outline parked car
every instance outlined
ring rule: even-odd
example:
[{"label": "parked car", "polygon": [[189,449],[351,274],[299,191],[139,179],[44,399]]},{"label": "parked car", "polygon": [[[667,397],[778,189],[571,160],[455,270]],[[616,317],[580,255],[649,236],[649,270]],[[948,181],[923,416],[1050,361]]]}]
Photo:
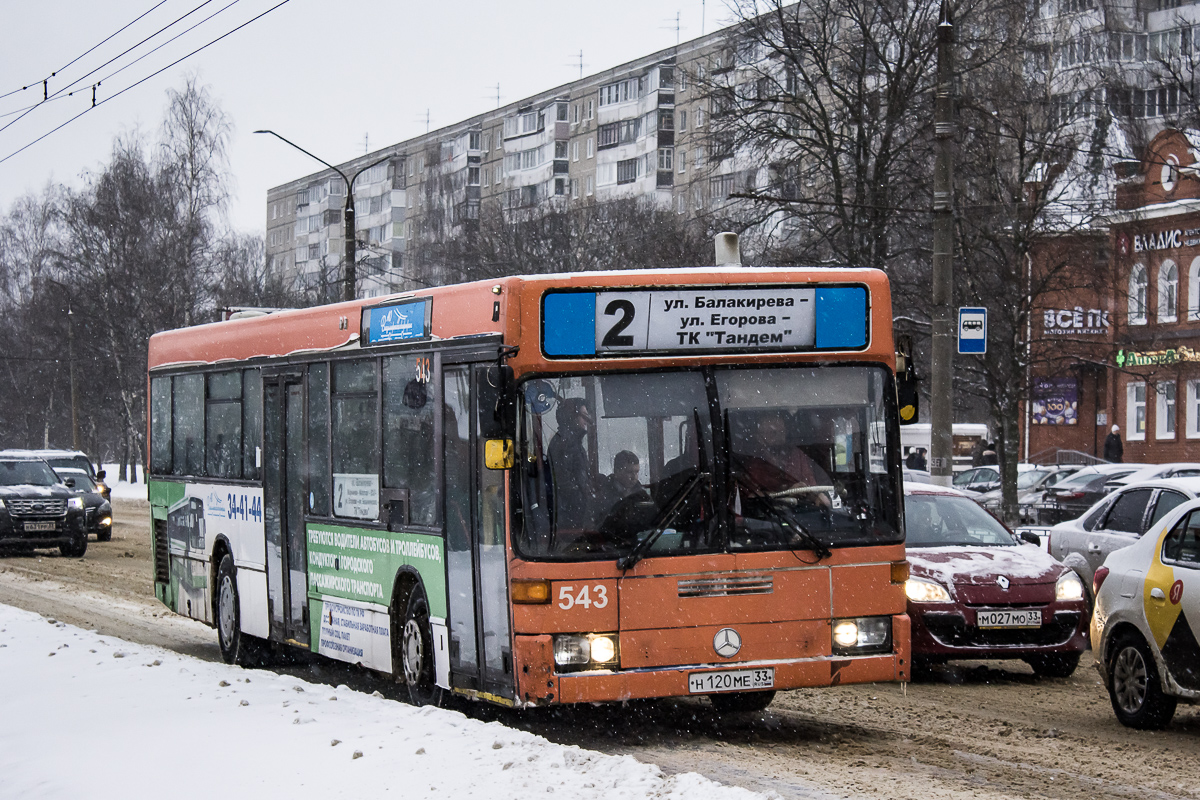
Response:
[{"label": "parked car", "polygon": [[908,482],[927,484],[931,484],[932,480],[931,473],[924,470],[916,470],[905,467],[902,469],[903,481]]},{"label": "parked car", "polygon": [[98,541],[111,541],[113,518],[111,504],[99,492],[96,484],[86,472],[78,469],[60,467],[54,471],[66,486],[83,499],[88,534],[95,534]]},{"label": "parked car", "polygon": [[956,474],[953,479],[954,488],[979,492],[987,492],[999,487],[1001,479],[999,466],[991,465],[967,469]]},{"label": "parked car", "polygon": [[1077,518],[1109,493],[1103,489],[1107,481],[1130,474],[1146,465],[1140,464],[1102,464],[1084,467],[1069,477],[1060,481],[1045,491],[1042,499],[1036,506],[1036,525],[1053,525],[1063,521]]},{"label": "parked car", "polygon": [[1086,644],[1087,609],[1082,581],[1075,573],[1038,548],[1018,538],[990,513],[955,489],[909,483],[905,487],[906,546],[911,575],[906,584],[914,663],[933,663],[956,659],[1021,659],[1029,663],[1037,675],[1065,678],[1073,673]]},{"label": "parked car", "polygon": [[1133,484],[1108,495],[1077,519],[1054,525],[1049,531],[1049,550],[1052,555],[1077,572],[1087,586],[1091,586],[1095,571],[1112,552],[1132,544],[1154,527],[1174,508],[1200,497],[1200,478],[1172,478]]},{"label": "parked car", "polygon": [[84,452],[76,450],[46,449],[31,450],[6,449],[0,452],[0,458],[36,458],[45,461],[52,469],[67,468],[80,469],[87,473],[97,485],[98,490],[105,500],[111,501],[111,488],[105,483],[106,474],[104,469],[95,469],[91,460]]},{"label": "parked car", "polygon": [[1200,564],[1200,501],[1193,500],[1172,510],[1152,531],[1130,546],[1111,553],[1096,573],[1094,585],[1096,600],[1091,632],[1100,671],[1118,720],[1126,726],[1143,729],[1163,728],[1172,719],[1178,702],[1200,702]]},{"label": "parked car", "polygon": [[64,556],[77,557],[84,555],[88,543],[82,499],[61,483],[58,477],[43,460],[31,458],[0,458],[0,549],[26,549],[58,547]]},{"label": "parked car", "polygon": [[1200,463],[1188,462],[1178,462],[1165,464],[1149,465],[1124,476],[1107,481],[1104,488],[1109,492],[1130,484],[1162,478],[1183,477],[1200,477]]},{"label": "parked car", "polygon": [[[1045,491],[1076,472],[1079,466],[1044,466],[1028,465],[1028,469],[1018,470],[1017,485],[1018,520],[1022,523],[1033,522],[1036,518],[1036,505],[1042,501]],[[1002,489],[997,488],[982,495],[977,500],[991,512],[999,514],[1002,503]]]}]

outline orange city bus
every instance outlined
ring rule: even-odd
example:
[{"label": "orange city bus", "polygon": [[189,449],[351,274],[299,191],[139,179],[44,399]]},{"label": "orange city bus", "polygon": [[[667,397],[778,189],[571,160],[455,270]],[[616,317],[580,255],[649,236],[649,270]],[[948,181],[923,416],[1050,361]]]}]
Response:
[{"label": "orange city bus", "polygon": [[706,694],[720,712],[763,709],[780,689],[908,679],[910,667],[896,381],[889,287],[884,274],[874,270],[723,267],[512,277],[244,318],[156,334],[149,347],[151,501],[157,597],[174,611],[216,626],[222,655],[230,663],[249,663],[288,645],[393,675],[417,703],[437,703],[449,692],[514,707]]}]

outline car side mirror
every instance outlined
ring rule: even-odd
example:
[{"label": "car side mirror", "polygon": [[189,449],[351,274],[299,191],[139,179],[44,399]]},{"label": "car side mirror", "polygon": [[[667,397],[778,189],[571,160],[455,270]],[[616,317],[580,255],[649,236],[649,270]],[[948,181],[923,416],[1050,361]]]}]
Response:
[{"label": "car side mirror", "polygon": [[106,471],[103,469],[101,469],[96,472],[96,478],[99,480],[103,480],[106,476]]},{"label": "car side mirror", "polygon": [[74,478],[67,477],[64,481],[64,485],[70,488],[74,488],[76,484]]},{"label": "car side mirror", "polygon": [[1041,540],[1038,535],[1030,531],[1021,531],[1018,535],[1021,540],[1029,544],[1041,547]]}]

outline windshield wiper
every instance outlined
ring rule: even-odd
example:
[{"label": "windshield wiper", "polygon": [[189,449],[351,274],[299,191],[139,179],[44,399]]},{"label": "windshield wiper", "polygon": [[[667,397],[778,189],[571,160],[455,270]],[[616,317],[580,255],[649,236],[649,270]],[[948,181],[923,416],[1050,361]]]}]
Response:
[{"label": "windshield wiper", "polygon": [[676,493],[670,502],[662,508],[651,523],[651,532],[634,546],[631,552],[617,561],[617,567],[624,572],[637,563],[655,542],[668,528],[681,511],[695,489],[703,480],[712,478],[708,468],[707,454],[700,437],[700,420],[698,408],[694,408],[693,413],[699,469]]},{"label": "windshield wiper", "polygon": [[769,493],[760,485],[750,477],[747,471],[743,470],[740,480],[746,483],[760,495],[764,501],[762,506],[783,529],[789,528],[795,531],[803,543],[807,544],[814,552],[820,561],[830,557],[832,553],[828,545],[805,528],[790,511],[785,516],[784,511],[776,507]]}]

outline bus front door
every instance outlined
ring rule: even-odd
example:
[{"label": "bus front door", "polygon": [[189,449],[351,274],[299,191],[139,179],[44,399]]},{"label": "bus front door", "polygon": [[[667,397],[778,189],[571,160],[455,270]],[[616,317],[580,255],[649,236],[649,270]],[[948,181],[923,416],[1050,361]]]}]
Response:
[{"label": "bus front door", "polygon": [[446,365],[443,369],[443,428],[448,605],[449,614],[451,687],[479,692],[491,699],[514,698],[504,522],[504,473],[484,467],[484,440],[480,432],[479,387],[486,384],[488,364],[476,365]]},{"label": "bus front door", "polygon": [[309,642],[306,565],[306,551],[303,520],[304,500],[304,389],[297,376],[274,377],[264,376],[264,517],[271,638],[307,646]]}]

